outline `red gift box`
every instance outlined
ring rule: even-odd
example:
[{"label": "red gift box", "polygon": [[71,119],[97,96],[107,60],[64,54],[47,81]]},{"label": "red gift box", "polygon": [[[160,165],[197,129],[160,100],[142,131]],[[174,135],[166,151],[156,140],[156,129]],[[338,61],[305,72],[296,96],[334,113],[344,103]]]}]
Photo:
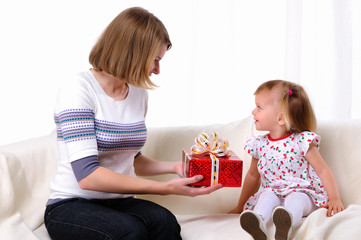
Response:
[{"label": "red gift box", "polygon": [[[204,155],[192,154],[190,149],[184,148],[183,151],[183,166],[185,177],[191,177],[197,175],[202,175],[203,179],[198,182],[191,184],[191,186],[210,186],[212,181],[212,160],[209,154]],[[219,161],[218,172],[218,183],[221,183],[223,187],[241,187],[242,179],[243,161],[231,151],[228,150],[229,156],[217,157]]]}]

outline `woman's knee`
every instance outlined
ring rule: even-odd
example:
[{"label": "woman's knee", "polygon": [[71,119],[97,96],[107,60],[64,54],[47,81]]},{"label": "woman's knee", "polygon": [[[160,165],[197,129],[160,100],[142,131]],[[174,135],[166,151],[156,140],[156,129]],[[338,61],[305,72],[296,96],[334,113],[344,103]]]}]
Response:
[{"label": "woman's knee", "polygon": [[169,210],[162,207],[161,206],[153,216],[153,222],[149,232],[150,239],[181,239],[180,234],[181,229],[179,224],[176,218]]},{"label": "woman's knee", "polygon": [[148,239],[148,231],[143,222],[133,216],[126,214],[87,201],[75,200],[52,206],[47,208],[45,215],[45,222],[48,232],[52,239],[73,239],[80,240],[84,239],[115,240],[127,240]]},{"label": "woman's knee", "polygon": [[159,207],[156,212],[153,214],[154,220],[158,225],[164,226],[168,226],[170,227],[178,224],[176,217],[167,209],[162,207]]}]

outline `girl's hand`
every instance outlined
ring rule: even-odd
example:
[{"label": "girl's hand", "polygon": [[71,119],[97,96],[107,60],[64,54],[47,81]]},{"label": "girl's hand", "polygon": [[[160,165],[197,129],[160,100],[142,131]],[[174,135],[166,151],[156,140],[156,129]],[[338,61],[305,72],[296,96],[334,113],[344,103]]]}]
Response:
[{"label": "girl's hand", "polygon": [[230,214],[241,214],[243,212],[243,208],[237,206],[236,208],[228,212]]},{"label": "girl's hand", "polygon": [[321,206],[323,208],[329,209],[327,211],[327,217],[330,217],[337,213],[338,213],[344,210],[344,207],[340,199],[329,199],[329,200],[326,204]]},{"label": "girl's hand", "polygon": [[167,182],[167,187],[168,191],[164,194],[172,194],[188,196],[194,197],[195,196],[207,194],[211,193],[221,188],[223,186],[220,184],[216,184],[212,186],[206,187],[192,187],[188,185],[199,181],[204,177],[200,175],[199,175],[189,178],[183,178],[173,179]]}]

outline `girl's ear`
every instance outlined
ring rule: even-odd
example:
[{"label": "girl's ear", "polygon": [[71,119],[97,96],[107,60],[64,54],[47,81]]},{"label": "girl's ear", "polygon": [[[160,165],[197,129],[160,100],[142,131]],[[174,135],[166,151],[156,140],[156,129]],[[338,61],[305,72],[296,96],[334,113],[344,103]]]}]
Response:
[{"label": "girl's ear", "polygon": [[282,111],[279,115],[278,119],[278,123],[281,127],[282,126],[286,125],[286,121],[284,115],[284,114]]}]

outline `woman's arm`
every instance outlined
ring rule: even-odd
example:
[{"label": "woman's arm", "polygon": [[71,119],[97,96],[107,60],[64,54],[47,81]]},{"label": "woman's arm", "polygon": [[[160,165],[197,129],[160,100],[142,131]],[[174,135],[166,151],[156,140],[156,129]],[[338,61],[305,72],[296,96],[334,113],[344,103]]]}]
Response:
[{"label": "woman's arm", "polygon": [[257,168],[258,161],[259,160],[253,157],[252,156],[252,160],[251,165],[248,171],[244,181],[242,189],[237,207],[229,212],[230,213],[236,213],[238,214],[242,212],[245,204],[250,197],[255,193],[258,191],[260,184],[260,175]]},{"label": "woman's arm", "polygon": [[307,153],[305,156],[307,160],[316,172],[323,184],[328,195],[329,201],[324,205],[320,207],[328,208],[327,216],[332,216],[332,215],[344,210],[344,207],[341,201],[336,181],[331,170],[322,157],[317,148],[315,144],[311,143],[311,144]]},{"label": "woman's arm", "polygon": [[166,162],[156,161],[149,158],[141,154],[142,155],[137,156],[134,161],[134,165],[135,171],[138,176],[147,176],[163,174],[177,174],[182,177],[183,175],[182,166],[182,162]]},{"label": "woman's arm", "polygon": [[134,194],[155,194],[166,195],[170,194],[190,196],[196,196],[210,193],[221,188],[221,184],[216,184],[216,185],[204,188],[194,188],[187,185],[198,181],[202,179],[202,176],[195,176],[191,178],[183,178],[173,179],[167,182],[160,182],[134,177],[120,174],[103,167],[99,167],[86,177],[79,181],[80,189],[115,193]]}]

